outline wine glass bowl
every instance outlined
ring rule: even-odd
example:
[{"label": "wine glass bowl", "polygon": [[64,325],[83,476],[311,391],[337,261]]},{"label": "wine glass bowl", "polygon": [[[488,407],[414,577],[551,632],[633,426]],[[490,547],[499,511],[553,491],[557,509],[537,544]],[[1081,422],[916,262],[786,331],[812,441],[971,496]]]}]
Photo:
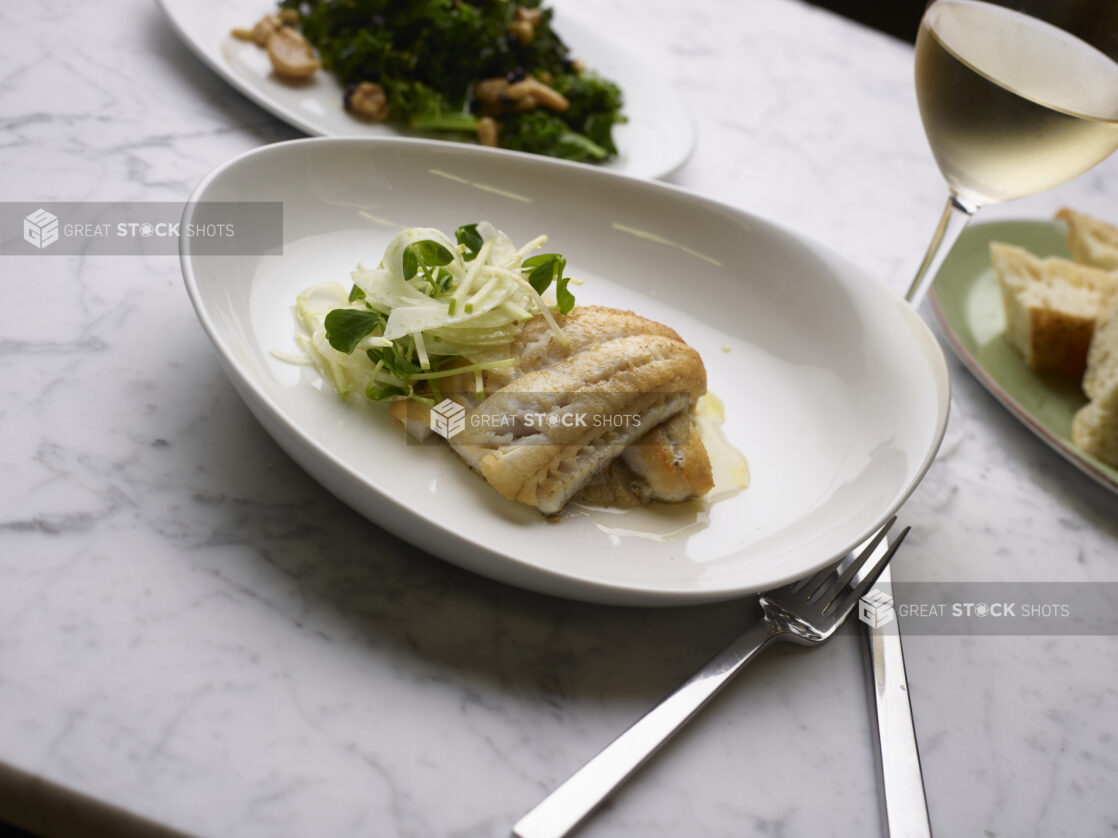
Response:
[{"label": "wine glass bowl", "polygon": [[916,92],[924,128],[937,163],[950,189],[950,198],[932,242],[906,298],[914,304],[919,302],[955,239],[979,207],[1042,192],[1094,167],[1118,147],[1118,3],[1100,0],[934,0],[927,7],[917,37],[915,55]]}]

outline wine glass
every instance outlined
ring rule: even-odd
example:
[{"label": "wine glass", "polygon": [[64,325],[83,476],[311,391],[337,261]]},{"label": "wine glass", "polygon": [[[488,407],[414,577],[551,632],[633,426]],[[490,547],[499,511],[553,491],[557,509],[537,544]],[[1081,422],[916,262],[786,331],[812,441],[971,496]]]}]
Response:
[{"label": "wine glass", "polygon": [[932,0],[923,15],[915,50],[915,83],[921,118],[933,153],[951,194],[927,253],[905,298],[914,305],[919,303],[951,247],[979,207],[1030,195],[1063,183],[1095,166],[1118,147],[1118,2],[1114,0]]}]

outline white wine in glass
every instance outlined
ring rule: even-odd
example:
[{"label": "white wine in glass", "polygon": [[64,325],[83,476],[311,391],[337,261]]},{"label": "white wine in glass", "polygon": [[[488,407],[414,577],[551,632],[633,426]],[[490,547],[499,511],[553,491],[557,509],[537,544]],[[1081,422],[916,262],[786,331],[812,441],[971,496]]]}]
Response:
[{"label": "white wine in glass", "polygon": [[[952,244],[976,210],[983,205],[1023,197],[1056,186],[1097,165],[1118,147],[1118,30],[1118,2],[1110,0],[934,0],[926,10],[916,42],[915,77],[920,112],[931,149],[952,193],[936,234],[906,298],[915,305],[921,299]],[[1099,47],[1078,36],[1099,27]]]}]

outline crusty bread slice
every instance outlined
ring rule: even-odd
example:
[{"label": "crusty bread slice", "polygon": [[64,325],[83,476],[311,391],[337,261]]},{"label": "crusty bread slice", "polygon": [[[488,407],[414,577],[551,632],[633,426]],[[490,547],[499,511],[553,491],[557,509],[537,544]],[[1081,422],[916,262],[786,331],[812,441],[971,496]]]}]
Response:
[{"label": "crusty bread slice", "polygon": [[1118,293],[1111,296],[1108,302],[1104,305],[1097,322],[1088,352],[1086,369],[1082,382],[1083,390],[1090,399],[1100,398],[1108,384],[1118,380]]},{"label": "crusty bread slice", "polygon": [[1106,304],[1099,318],[1088,353],[1087,368],[1083,378],[1083,389],[1091,401],[1075,415],[1072,427],[1072,440],[1077,447],[1113,466],[1118,467],[1118,294],[1114,294]]},{"label": "crusty bread slice", "polygon": [[1023,355],[1028,365],[1034,370],[1055,373],[1078,380],[1083,376],[1096,321],[1103,305],[1118,289],[1118,273],[1084,265],[1054,257],[1040,259],[1022,248],[999,242],[990,244],[991,261],[1000,285],[1005,308],[1007,337]]},{"label": "crusty bread slice", "polygon": [[1072,425],[1072,441],[1077,447],[1110,465],[1118,468],[1118,376],[1108,380],[1097,393],[1096,397],[1076,413]]},{"label": "crusty bread slice", "polygon": [[1074,260],[1085,264],[1109,270],[1118,270],[1118,228],[1087,215],[1064,207],[1055,216],[1066,222],[1068,229],[1068,246]]}]

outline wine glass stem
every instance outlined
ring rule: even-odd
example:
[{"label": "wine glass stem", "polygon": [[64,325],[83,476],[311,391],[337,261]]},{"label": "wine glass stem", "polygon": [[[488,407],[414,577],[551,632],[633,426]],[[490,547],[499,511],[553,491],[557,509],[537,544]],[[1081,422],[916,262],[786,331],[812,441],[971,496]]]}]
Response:
[{"label": "wine glass stem", "polygon": [[956,240],[967,225],[978,207],[968,204],[953,194],[948,200],[935,232],[922,262],[904,298],[915,307],[921,302]]}]

